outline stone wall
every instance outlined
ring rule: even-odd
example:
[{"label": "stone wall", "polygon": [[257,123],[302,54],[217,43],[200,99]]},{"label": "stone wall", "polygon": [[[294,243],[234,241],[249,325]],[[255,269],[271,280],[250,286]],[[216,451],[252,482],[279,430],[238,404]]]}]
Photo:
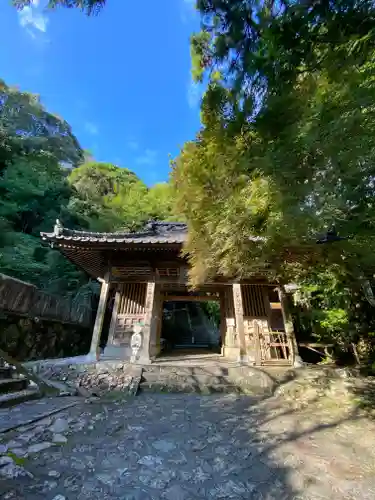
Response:
[{"label": "stone wall", "polygon": [[90,327],[67,323],[63,323],[51,320],[34,319],[18,316],[18,315],[0,312],[0,349],[4,350],[12,357],[19,361],[24,361],[51,358],[66,357],[85,354],[89,351],[92,333],[92,328]]}]

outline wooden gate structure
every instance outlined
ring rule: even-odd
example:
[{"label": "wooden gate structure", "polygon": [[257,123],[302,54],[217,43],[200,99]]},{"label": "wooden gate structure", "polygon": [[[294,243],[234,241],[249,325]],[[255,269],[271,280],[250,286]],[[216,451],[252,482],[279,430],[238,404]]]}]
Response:
[{"label": "wooden gate structure", "polygon": [[58,250],[79,267],[102,283],[99,305],[93,333],[90,354],[97,356],[106,305],[110,292],[115,293],[114,305],[105,356],[125,360],[130,359],[130,339],[136,323],[142,323],[143,338],[140,353],[140,363],[150,363],[159,355],[163,305],[164,300],[219,300],[221,314],[220,329],[223,357],[232,360],[241,360],[255,365],[276,364],[293,364],[299,360],[292,322],[288,310],[285,290],[281,283],[270,283],[260,276],[256,279],[240,281],[216,277],[192,293],[188,288],[188,263],[180,254],[187,235],[187,227],[183,223],[149,222],[142,231],[134,233],[98,233],[69,230],[56,223],[54,233],[41,233],[42,239]]}]

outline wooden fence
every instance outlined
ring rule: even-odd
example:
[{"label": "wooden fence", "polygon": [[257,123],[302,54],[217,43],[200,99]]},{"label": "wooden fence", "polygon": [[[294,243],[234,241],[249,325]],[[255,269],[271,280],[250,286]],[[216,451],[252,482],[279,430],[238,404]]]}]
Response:
[{"label": "wooden fence", "polygon": [[48,320],[79,325],[83,327],[90,327],[92,323],[93,312],[91,308],[75,300],[51,295],[39,289],[33,285],[0,273],[0,311],[30,318],[34,320]]}]

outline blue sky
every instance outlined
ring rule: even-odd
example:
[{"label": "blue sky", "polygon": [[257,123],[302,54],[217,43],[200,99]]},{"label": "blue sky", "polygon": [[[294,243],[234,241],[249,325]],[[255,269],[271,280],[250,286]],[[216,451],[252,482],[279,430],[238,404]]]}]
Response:
[{"label": "blue sky", "polygon": [[83,147],[91,150],[97,160],[111,162],[134,171],[149,185],[168,179],[169,167],[168,154],[175,156],[185,141],[192,139],[199,128],[199,91],[191,82],[190,67],[189,35],[199,27],[199,20],[191,0],[144,0],[140,3],[129,0],[108,0],[107,5],[98,17],[88,18],[78,10],[60,9],[50,12],[44,9],[43,0],[34,0],[34,6],[18,13],[7,1],[2,0],[0,8],[0,76],[6,83],[40,95],[43,103],[48,110],[61,116],[68,121]]}]

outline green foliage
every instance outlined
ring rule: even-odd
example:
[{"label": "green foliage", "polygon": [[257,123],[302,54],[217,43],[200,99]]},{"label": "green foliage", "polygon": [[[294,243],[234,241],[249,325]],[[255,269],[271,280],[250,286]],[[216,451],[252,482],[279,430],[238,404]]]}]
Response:
[{"label": "green foliage", "polygon": [[[189,240],[185,250],[192,266],[190,280],[196,285],[216,274],[239,277],[262,273],[273,279],[292,280],[301,285],[301,303],[308,328],[318,339],[332,340],[344,347],[362,340],[371,343],[373,310],[365,299],[358,278],[372,276],[375,268],[374,214],[375,88],[375,6],[370,2],[289,2],[281,3],[197,0],[197,6],[201,14],[201,32],[193,36],[191,44],[193,75],[198,81],[209,81],[201,108],[202,128],[195,140],[187,143],[173,165],[172,179],[176,189],[178,209],[185,215],[189,228]],[[355,238],[332,245],[315,245],[317,234],[326,231],[334,223],[341,234]]]},{"label": "green foliage", "polygon": [[220,306],[219,302],[215,301],[208,301],[206,302],[201,302],[200,305],[207,317],[215,324],[217,328],[219,328],[221,319]]},{"label": "green foliage", "polygon": [[235,0],[227,1],[197,0],[197,7],[201,14],[201,32],[192,36],[193,69],[199,67],[198,77],[202,79],[202,71],[210,78],[218,71],[222,76],[221,85],[228,90],[225,109],[222,114],[224,119],[237,120],[252,115],[272,97],[291,90],[299,79],[316,72],[328,71],[331,78],[340,79],[343,69],[363,64],[374,47],[374,4],[368,0],[357,2],[342,0],[329,3],[319,0],[312,5],[307,2],[286,0],[282,4],[276,3]]},{"label": "green foliage", "polygon": [[120,230],[135,230],[143,226],[146,221],[150,219],[168,220],[173,219],[173,210],[174,196],[171,186],[166,183],[157,184],[149,188],[132,172],[125,168],[121,168],[107,163],[89,162],[72,171],[68,180],[74,191],[69,206],[70,210],[76,214],[77,218],[82,218],[90,229],[107,231]]},{"label": "green foliage", "polygon": [[118,210],[118,198],[123,191],[132,192],[139,189],[140,184],[146,188],[139,180],[135,174],[127,169],[123,169],[111,164],[92,161],[84,164],[72,171],[68,178],[68,182],[73,189],[73,193],[69,205],[69,210],[74,213],[83,226],[95,230],[111,231],[121,223],[122,210]]},{"label": "green foliage", "polygon": [[0,257],[0,271],[25,281],[32,282],[43,288],[48,288],[57,278],[60,272],[63,285],[57,290],[52,286],[55,291],[65,292],[74,290],[81,283],[85,281],[84,275],[78,271],[60,255],[56,252],[41,246],[39,235],[40,230],[50,230],[55,220],[64,214],[64,208],[68,204],[71,193],[64,171],[52,156],[43,154],[38,156],[35,154],[28,157],[22,156],[14,157],[2,174],[0,189],[0,216],[4,229],[4,235],[1,242]]},{"label": "green foliage", "polygon": [[[358,262],[368,270],[374,265],[374,217],[373,204],[375,99],[374,70],[374,32],[375,9],[369,1],[358,4],[338,2],[328,6],[319,2],[312,7],[302,2],[285,3],[285,8],[241,1],[217,2],[201,0],[196,3],[202,15],[202,32],[192,38],[193,66],[199,55],[201,67],[211,79],[202,104],[203,128],[194,142],[187,143],[173,167],[173,180],[177,190],[177,202],[190,227],[190,240],[186,250],[190,256],[196,282],[215,272],[242,275],[270,264],[278,275],[295,279],[308,270],[314,260],[326,264],[341,262],[349,274],[358,275]],[[344,234],[357,234],[356,238],[341,245],[340,250],[314,247],[315,234],[328,228],[334,222]]]}]

